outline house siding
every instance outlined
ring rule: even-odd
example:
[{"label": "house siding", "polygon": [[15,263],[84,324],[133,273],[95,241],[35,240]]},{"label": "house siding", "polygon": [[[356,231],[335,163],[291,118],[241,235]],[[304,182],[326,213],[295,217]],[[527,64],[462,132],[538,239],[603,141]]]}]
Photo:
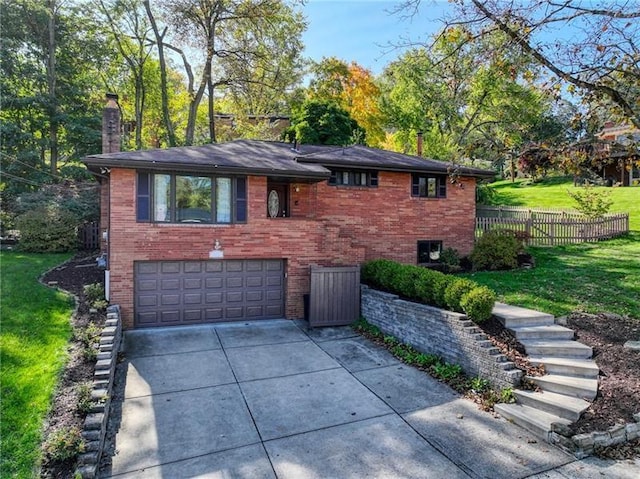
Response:
[{"label": "house siding", "polygon": [[443,247],[453,247],[468,255],[473,245],[475,222],[475,179],[461,179],[460,186],[448,184],[447,198],[439,199],[410,197],[411,175],[406,173],[379,172],[379,188],[341,187],[329,186],[326,182],[311,184],[295,183],[290,186],[290,218],[269,219],[266,213],[267,177],[249,176],[248,181],[248,220],[246,224],[213,225],[137,223],[136,218],[136,171],[131,169],[111,168],[110,194],[102,194],[103,210],[109,214],[110,300],[112,304],[120,304],[124,328],[133,328],[134,280],[134,261],[183,260],[207,260],[216,239],[221,243],[225,259],[284,259],[287,277],[285,285],[285,316],[290,319],[303,317],[303,295],[310,291],[310,265],[350,265],[381,257],[416,264],[417,240],[443,240]]}]

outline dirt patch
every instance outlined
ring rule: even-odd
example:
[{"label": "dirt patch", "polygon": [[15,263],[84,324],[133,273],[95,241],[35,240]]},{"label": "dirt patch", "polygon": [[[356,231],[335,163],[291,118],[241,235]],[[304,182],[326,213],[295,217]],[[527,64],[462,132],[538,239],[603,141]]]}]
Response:
[{"label": "dirt patch", "polygon": [[[568,316],[567,325],[576,332],[577,340],[593,348],[593,357],[601,371],[598,395],[590,407],[583,414],[579,421],[571,427],[576,434],[596,431],[603,431],[618,424],[634,422],[633,414],[640,412],[640,352],[624,348],[624,343],[629,340],[640,340],[640,320],[612,314],[594,314],[576,313]],[[640,446],[636,451],[640,454]]]},{"label": "dirt patch", "polygon": [[[79,385],[85,384],[90,385],[94,375],[95,359],[92,352],[87,349],[86,330],[101,328],[104,324],[106,316],[103,312],[91,313],[82,288],[87,284],[103,283],[104,272],[97,268],[94,255],[81,254],[47,273],[41,280],[46,284],[50,284],[73,294],[78,298],[77,313],[71,318],[74,334],[68,346],[68,360],[54,396],[51,411],[44,425],[43,436],[45,440],[56,431],[76,429],[81,430],[87,413],[81,408],[82,396]],[[40,477],[59,479],[73,477],[76,466],[75,458],[64,461],[57,461],[44,454]]]}]

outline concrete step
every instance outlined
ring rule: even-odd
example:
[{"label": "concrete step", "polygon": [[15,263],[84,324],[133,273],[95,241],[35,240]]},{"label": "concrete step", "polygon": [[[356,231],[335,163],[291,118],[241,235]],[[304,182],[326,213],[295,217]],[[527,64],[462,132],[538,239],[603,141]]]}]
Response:
[{"label": "concrete step", "polygon": [[502,322],[505,327],[509,328],[516,327],[529,326],[554,325],[554,318],[551,314],[542,313],[537,311],[509,305],[502,303],[495,303],[492,313],[496,318]]},{"label": "concrete step", "polygon": [[522,390],[513,390],[518,403],[555,415],[574,422],[580,418],[581,413],[589,407],[590,403],[582,399],[551,392],[538,392]]},{"label": "concrete step", "polygon": [[599,369],[595,361],[588,359],[579,359],[538,356],[529,356],[528,358],[533,365],[538,365],[543,364],[545,368],[546,373],[550,374],[567,376],[580,377],[592,379],[597,379],[599,375]]},{"label": "concrete step", "polygon": [[570,425],[571,421],[549,413],[521,404],[496,404],[494,408],[500,415],[548,442],[548,438],[552,423],[561,423],[566,425]]},{"label": "concrete step", "polygon": [[525,347],[528,356],[546,356],[581,359],[587,359],[592,357],[592,348],[578,342],[569,340],[522,340],[520,341]]},{"label": "concrete step", "polygon": [[525,377],[541,388],[542,390],[589,400],[593,400],[596,397],[598,389],[598,381],[594,379],[579,378],[549,374],[537,377],[529,376]]},{"label": "concrete step", "polygon": [[545,339],[571,340],[574,338],[575,334],[573,330],[559,325],[545,325],[541,326],[522,326],[509,328],[515,335],[518,340],[547,340]]}]

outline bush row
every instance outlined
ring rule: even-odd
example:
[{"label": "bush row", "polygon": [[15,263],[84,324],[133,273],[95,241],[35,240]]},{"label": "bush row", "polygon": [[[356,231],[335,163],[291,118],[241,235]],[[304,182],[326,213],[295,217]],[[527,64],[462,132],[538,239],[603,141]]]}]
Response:
[{"label": "bush row", "polygon": [[368,261],[362,267],[361,277],[363,281],[373,287],[377,287],[413,300],[419,301],[429,305],[466,314],[472,320],[479,323],[486,320],[491,316],[496,297],[493,291],[470,280],[449,275],[436,271],[411,265],[407,265],[384,259]]}]

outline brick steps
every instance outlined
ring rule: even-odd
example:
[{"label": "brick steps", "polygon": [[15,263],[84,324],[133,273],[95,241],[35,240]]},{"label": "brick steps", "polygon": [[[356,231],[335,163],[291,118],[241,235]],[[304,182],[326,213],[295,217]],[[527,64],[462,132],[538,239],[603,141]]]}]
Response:
[{"label": "brick steps", "polygon": [[538,386],[541,391],[514,390],[516,404],[497,404],[494,409],[503,416],[547,441],[552,430],[552,424],[557,423],[567,425],[578,420],[583,411],[587,409],[597,394],[599,369],[592,359],[592,348],[573,340],[574,332],[570,329],[556,324],[553,316],[539,312],[497,303],[493,313],[516,337],[524,346],[532,364],[543,365],[548,375],[527,378]]}]

